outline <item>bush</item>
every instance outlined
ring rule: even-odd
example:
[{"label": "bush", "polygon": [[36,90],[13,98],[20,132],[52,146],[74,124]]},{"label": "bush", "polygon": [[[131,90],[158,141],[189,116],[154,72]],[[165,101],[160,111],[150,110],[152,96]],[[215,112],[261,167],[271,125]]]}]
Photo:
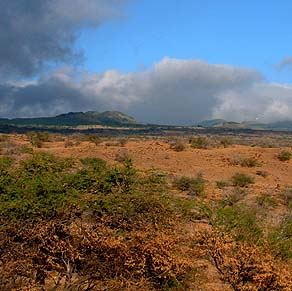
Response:
[{"label": "bush", "polygon": [[183,142],[176,140],[174,142],[173,140],[170,144],[170,148],[176,151],[177,152],[181,152],[185,150],[185,146]]},{"label": "bush", "polygon": [[227,137],[224,138],[223,137],[220,141],[220,144],[225,148],[226,148],[233,144],[233,142],[231,138]]},{"label": "bush", "polygon": [[121,149],[116,153],[115,157],[115,161],[120,162],[124,162],[131,159],[130,156],[129,151],[126,149]]},{"label": "bush", "polygon": [[216,185],[219,189],[223,189],[227,186],[229,186],[229,182],[221,180],[222,181],[216,181]]},{"label": "bush", "polygon": [[257,159],[253,158],[244,158],[240,161],[240,165],[244,167],[253,167],[260,166],[261,164]]},{"label": "bush", "polygon": [[215,267],[221,276],[221,279],[225,282],[235,291],[260,291],[265,290],[270,291],[275,290],[282,291],[291,290],[292,284],[290,274],[282,268],[280,264],[278,265],[271,254],[267,253],[267,251],[245,243],[239,243],[228,236],[217,232],[214,232],[209,235],[205,235],[203,238],[203,245],[206,251],[206,253],[211,259]]},{"label": "bush", "polygon": [[254,184],[255,182],[254,178],[242,173],[237,173],[231,178],[231,182],[232,182],[234,186],[242,187],[246,187],[250,184]]},{"label": "bush", "polygon": [[193,137],[191,138],[190,138],[189,142],[191,147],[197,149],[206,149],[208,148],[208,144],[209,144],[207,139],[204,137],[196,137],[198,138]]},{"label": "bush", "polygon": [[49,133],[47,132],[29,132],[27,135],[28,139],[34,147],[41,148],[43,144],[43,142],[48,142],[49,140]]},{"label": "bush", "polygon": [[287,161],[291,159],[292,155],[289,151],[283,151],[279,153],[278,156],[277,156],[280,161]]},{"label": "bush", "polygon": [[95,144],[96,146],[100,144],[101,142],[102,144],[102,139],[96,134],[89,134],[87,137],[88,141],[89,141]]},{"label": "bush", "polygon": [[273,198],[271,194],[267,193],[263,193],[265,194],[262,194],[256,198],[256,201],[259,206],[264,207],[274,207],[278,205],[277,201]]},{"label": "bush", "polygon": [[291,259],[292,257],[292,218],[291,214],[287,214],[282,220],[279,226],[275,228],[270,232],[268,237],[271,248],[273,250],[275,257],[279,257],[283,259]]},{"label": "bush", "polygon": [[243,158],[239,156],[234,156],[230,161],[232,165],[239,165],[243,167],[253,167],[260,166],[261,164],[256,158],[252,157],[247,158]]},{"label": "bush", "polygon": [[290,207],[292,202],[292,189],[291,187],[287,187],[280,195],[280,196],[282,199],[285,205]]},{"label": "bush", "polygon": [[196,178],[191,178],[184,176],[177,178],[173,181],[173,186],[177,189],[183,191],[188,191],[188,194],[191,195],[200,195],[204,194],[205,186],[205,182],[201,174],[198,174]]},{"label": "bush", "polygon": [[241,241],[245,241],[255,243],[259,243],[262,239],[263,230],[257,220],[257,211],[256,209],[244,204],[226,204],[225,199],[221,204],[215,211],[213,221],[213,225],[225,232],[230,233],[236,240]]},{"label": "bush", "polygon": [[225,197],[224,202],[228,205],[232,205],[238,202],[244,198],[247,194],[245,190],[239,187],[236,187]]}]

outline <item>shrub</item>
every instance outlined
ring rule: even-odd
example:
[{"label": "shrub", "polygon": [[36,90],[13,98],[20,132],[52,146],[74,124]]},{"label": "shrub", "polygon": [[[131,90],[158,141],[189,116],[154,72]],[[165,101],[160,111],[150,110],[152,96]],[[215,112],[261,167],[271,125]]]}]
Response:
[{"label": "shrub", "polygon": [[255,183],[254,178],[242,173],[237,173],[231,178],[231,182],[232,182],[234,186],[242,187],[246,187],[250,184],[254,184]]},{"label": "shrub", "polygon": [[229,205],[232,205],[238,202],[244,198],[247,194],[245,190],[239,187],[236,187],[225,197],[224,202]]},{"label": "shrub", "polygon": [[287,214],[282,220],[279,226],[275,228],[270,232],[268,237],[271,248],[272,249],[275,256],[275,257],[279,257],[283,259],[291,259],[292,257],[292,247],[291,249],[292,243],[292,218],[291,214]]},{"label": "shrub", "polygon": [[257,175],[261,176],[265,178],[270,174],[266,171],[262,170],[258,170],[257,172],[256,170],[256,175]]},{"label": "shrub", "polygon": [[190,138],[189,142],[191,147],[197,149],[206,149],[208,148],[208,144],[209,144],[207,139],[204,137],[196,137],[198,138],[193,137],[191,138]]},{"label": "shrub", "polygon": [[170,144],[170,148],[176,151],[177,152],[181,152],[185,150],[185,146],[183,142],[176,140],[174,142],[173,140]]},{"label": "shrub", "polygon": [[291,187],[287,187],[280,195],[280,197],[281,197],[283,201],[286,206],[291,206],[292,200],[292,189]]},{"label": "shrub", "polygon": [[204,194],[205,184],[205,182],[201,174],[198,174],[196,178],[191,178],[184,176],[177,178],[173,181],[173,186],[179,190],[184,191],[188,191],[188,194],[191,195],[200,195]]},{"label": "shrub", "polygon": [[223,189],[230,184],[229,183],[229,182],[221,180],[222,181],[216,181],[216,185],[219,189]]},{"label": "shrub", "polygon": [[233,142],[231,138],[227,137],[224,137],[226,138],[222,138],[220,141],[220,144],[225,148],[226,148],[231,145],[233,144]]},{"label": "shrub", "polygon": [[96,134],[90,134],[87,136],[88,140],[89,141],[95,144],[96,145],[100,145],[98,144],[102,143],[102,139]]},{"label": "shrub", "polygon": [[252,157],[247,158],[243,158],[239,156],[234,156],[230,161],[232,165],[239,165],[243,167],[253,167],[260,166],[261,164],[256,158]]},{"label": "shrub", "polygon": [[207,254],[210,258],[221,276],[221,279],[225,282],[235,291],[260,291],[265,290],[269,291],[276,290],[282,291],[291,290],[292,286],[291,279],[288,272],[284,270],[277,263],[272,256],[264,250],[254,247],[256,246],[243,243],[238,243],[228,236],[217,232],[214,232],[203,237],[203,245]]},{"label": "shrub", "polygon": [[273,198],[271,194],[267,193],[264,193],[262,194],[256,198],[256,201],[259,206],[264,207],[274,207],[278,205],[277,201]]},{"label": "shrub", "polygon": [[260,166],[261,164],[258,160],[252,157],[253,158],[244,158],[240,161],[240,165],[244,167],[253,167]]},{"label": "shrub", "polygon": [[47,132],[31,132],[27,133],[27,136],[32,145],[36,147],[41,148],[43,144],[43,142],[48,142],[49,140],[49,133]]},{"label": "shrub", "polygon": [[279,156],[277,156],[280,161],[287,161],[291,159],[292,155],[289,151],[282,151],[277,155]]},{"label": "shrub", "polygon": [[130,156],[130,155],[127,149],[121,149],[116,153],[115,157],[115,161],[120,162],[124,162],[131,159]]},{"label": "shrub", "polygon": [[250,206],[243,204],[238,204],[226,205],[226,201],[224,199],[221,204],[215,211],[213,220],[213,224],[217,227],[223,231],[231,234],[236,240],[241,241],[246,241],[254,243],[259,243],[262,239],[263,230],[258,222],[257,217],[257,212],[256,208],[251,208]]}]

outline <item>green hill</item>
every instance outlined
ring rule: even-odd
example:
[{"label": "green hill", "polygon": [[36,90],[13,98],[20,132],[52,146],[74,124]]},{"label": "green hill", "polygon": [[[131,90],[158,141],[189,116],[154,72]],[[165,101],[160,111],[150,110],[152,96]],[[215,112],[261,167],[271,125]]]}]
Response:
[{"label": "green hill", "polygon": [[134,126],[139,124],[135,119],[127,115],[117,111],[106,111],[101,113],[94,111],[90,111],[86,112],[70,112],[65,114],[61,114],[54,117],[27,118],[4,119],[0,119],[0,124],[4,124],[22,126],[68,126],[91,125],[114,126]]}]

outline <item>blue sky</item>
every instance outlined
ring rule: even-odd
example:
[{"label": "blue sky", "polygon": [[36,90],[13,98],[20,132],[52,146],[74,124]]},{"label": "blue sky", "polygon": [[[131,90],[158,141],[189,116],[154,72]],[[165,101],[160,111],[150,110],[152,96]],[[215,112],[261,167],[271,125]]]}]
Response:
[{"label": "blue sky", "polygon": [[92,71],[101,71],[111,68],[115,68],[125,72],[138,70],[148,67],[160,60],[165,56],[181,59],[202,59],[211,63],[228,64],[252,68],[260,70],[269,81],[282,82],[292,82],[291,71],[287,70],[280,71],[275,69],[274,65],[284,57],[292,54],[292,36],[291,32],[292,22],[291,12],[292,8],[292,1],[245,1],[175,0],[139,0],[130,2],[125,8],[125,16],[121,19],[106,23],[97,29],[84,31],[78,42],[78,46],[84,50],[86,58],[85,66]]},{"label": "blue sky", "polygon": [[184,0],[44,0],[40,1],[32,0],[0,0],[0,117],[18,117],[51,116],[69,111],[106,110],[118,110],[131,115],[141,122],[171,124],[193,124],[204,119],[221,118],[234,121],[255,120],[266,122],[292,119],[292,2],[287,0],[271,1],[253,0],[238,1]]}]

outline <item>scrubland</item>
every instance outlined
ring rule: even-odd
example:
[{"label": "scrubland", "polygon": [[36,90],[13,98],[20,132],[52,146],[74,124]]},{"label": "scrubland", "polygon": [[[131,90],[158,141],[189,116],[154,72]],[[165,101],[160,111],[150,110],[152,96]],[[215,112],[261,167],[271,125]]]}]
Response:
[{"label": "scrubland", "polygon": [[192,290],[233,290],[237,291],[292,290],[292,159],[291,136],[274,135],[265,137],[218,136],[114,137],[102,137],[95,135],[61,135],[33,132],[25,135],[1,134],[0,140],[0,290]]}]

